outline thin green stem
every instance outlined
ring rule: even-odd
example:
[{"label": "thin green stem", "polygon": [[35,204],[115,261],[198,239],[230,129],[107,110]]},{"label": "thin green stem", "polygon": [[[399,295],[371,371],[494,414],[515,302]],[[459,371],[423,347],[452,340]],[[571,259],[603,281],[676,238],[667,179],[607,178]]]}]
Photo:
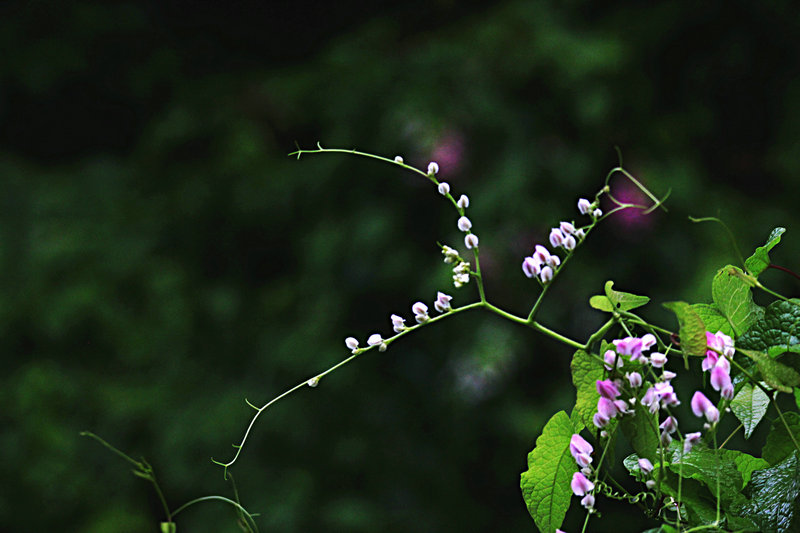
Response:
[{"label": "thin green stem", "polygon": [[724,447],[727,443],[738,431],[744,427],[743,423],[740,423],[738,427],[734,429],[724,441],[719,446],[720,449],[724,448]]},{"label": "thin green stem", "polygon": [[616,322],[613,317],[604,324],[594,333],[588,339],[583,348],[585,351],[589,351],[592,345],[604,336],[609,329],[614,326]]},{"label": "thin green stem", "polygon": [[247,518],[247,526],[251,528],[252,531],[258,531],[258,527],[254,520],[252,515],[242,506],[237,502],[218,495],[212,495],[194,499],[184,504],[174,511],[173,515],[176,515],[191,506],[206,501],[220,501],[228,504],[234,507],[241,512],[243,516]]},{"label": "thin green stem", "polygon": [[299,149],[288,154],[290,156],[297,156],[297,159],[306,154],[327,153],[340,153],[351,154],[378,160],[396,165],[408,170],[410,170],[422,176],[430,179],[432,176],[427,173],[409,165],[395,161],[395,160],[373,154],[363,152],[353,149],[354,150],[338,149],[330,149],[322,148],[319,142],[317,144],[318,149],[314,150],[307,150]]}]

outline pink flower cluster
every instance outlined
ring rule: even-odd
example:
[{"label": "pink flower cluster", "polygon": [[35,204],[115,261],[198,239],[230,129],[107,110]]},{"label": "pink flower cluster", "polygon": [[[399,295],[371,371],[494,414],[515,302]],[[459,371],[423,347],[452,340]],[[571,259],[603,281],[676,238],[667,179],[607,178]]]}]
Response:
[{"label": "pink flower cluster", "polygon": [[574,474],[570,485],[573,492],[576,496],[582,496],[581,504],[588,509],[593,509],[595,502],[595,497],[591,493],[595,487],[594,483],[585,476],[592,474],[591,467],[593,448],[589,443],[578,434],[574,434],[571,438],[569,449],[581,471]]},{"label": "pink flower cluster", "polygon": [[710,382],[714,390],[720,391],[722,397],[728,400],[732,400],[734,391],[730,376],[730,362],[735,352],[734,344],[732,338],[719,331],[715,334],[706,331],[707,346],[710,348],[706,352],[706,356],[701,366],[704,371],[710,371]]}]

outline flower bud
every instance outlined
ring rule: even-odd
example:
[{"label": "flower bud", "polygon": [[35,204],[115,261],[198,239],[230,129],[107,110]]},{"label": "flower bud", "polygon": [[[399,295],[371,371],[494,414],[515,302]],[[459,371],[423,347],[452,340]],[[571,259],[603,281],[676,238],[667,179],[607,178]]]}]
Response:
[{"label": "flower bud", "polygon": [[593,211],[592,216],[595,218],[599,218],[601,217],[603,213],[601,209],[598,208]]},{"label": "flower bud", "polygon": [[378,348],[380,352],[384,352],[387,350],[388,346],[385,342],[381,342],[383,343],[380,343]]},{"label": "flower bud", "polygon": [[576,230],[573,224],[569,222],[563,221],[561,222],[560,223],[559,228],[561,231],[565,236],[574,234]]},{"label": "flower bud", "polygon": [[465,232],[469,231],[471,229],[472,225],[470,219],[465,216],[463,216],[458,219],[457,225],[460,231]]},{"label": "flower bud", "polygon": [[394,158],[395,163],[402,164],[404,163],[404,160],[402,156],[398,155]]},{"label": "flower bud", "polygon": [[353,337],[349,337],[345,339],[345,343],[347,347],[348,348],[353,351],[357,350],[359,344],[358,340]]},{"label": "flower bud", "polygon": [[656,482],[657,481],[650,479],[646,481],[645,484],[648,489],[652,489],[656,486]]},{"label": "flower bud", "polygon": [[561,264],[559,256],[554,254],[549,256],[547,263],[551,268],[555,269]]},{"label": "flower bud", "polygon": [[648,350],[658,342],[653,334],[648,333],[641,337],[642,351]]},{"label": "flower bud", "polygon": [[561,246],[564,241],[564,236],[559,228],[552,228],[549,237],[550,244],[555,248]]},{"label": "flower bud", "polygon": [[596,427],[601,428],[605,427],[610,421],[609,417],[603,415],[602,413],[598,412],[593,415],[593,422]]},{"label": "flower bud", "polygon": [[450,191],[450,187],[449,183],[445,182],[441,182],[437,187],[438,191],[441,195],[446,196]]},{"label": "flower bud", "polygon": [[434,307],[438,312],[443,313],[451,310],[451,306],[450,301],[452,300],[452,296],[446,294],[441,292],[437,292],[437,298],[434,303]]},{"label": "flower bud", "polygon": [[428,309],[427,305],[422,302],[418,301],[412,305],[412,312],[416,315],[422,315],[427,314],[428,310]]},{"label": "flower bud", "polygon": [[643,383],[643,379],[640,373],[636,372],[632,372],[625,375],[629,383],[632,388],[636,388],[641,387],[642,383]]},{"label": "flower bud", "polygon": [[550,256],[550,252],[544,246],[536,244],[535,249],[533,256],[540,264],[546,264]]},{"label": "flower bud", "polygon": [[569,235],[564,238],[563,246],[566,250],[570,251],[575,249],[577,243],[574,236],[570,235]]},{"label": "flower bud", "polygon": [[584,508],[588,509],[592,509],[594,507],[595,503],[595,496],[592,494],[586,494],[581,500],[581,504]]},{"label": "flower bud", "polygon": [[577,205],[579,210],[581,214],[588,214],[591,209],[592,205],[588,200],[584,198],[580,198]]},{"label": "flower bud", "polygon": [[428,175],[433,175],[438,173],[439,171],[439,167],[437,163],[435,162],[430,162],[428,166],[427,171]]},{"label": "flower bud", "polygon": [[643,474],[647,475],[651,473],[654,467],[650,461],[646,458],[638,458],[638,464]]},{"label": "flower bud", "polygon": [[373,346],[380,345],[383,341],[381,335],[376,333],[377,334],[373,334],[369,337],[367,341],[368,345]]},{"label": "flower bud", "polygon": [[669,416],[660,424],[659,428],[668,433],[674,433],[677,429],[678,423],[677,419],[673,416]]},{"label": "flower bud", "polygon": [[458,258],[458,252],[454,249],[446,245],[442,246],[442,253],[445,257],[444,262],[449,264],[455,262]]},{"label": "flower bud", "polygon": [[667,361],[667,355],[657,352],[653,352],[650,357],[650,362],[653,367],[658,368],[662,368]]},{"label": "flower bud", "polygon": [[571,484],[571,488],[573,492],[576,496],[583,496],[594,489],[594,483],[587,479],[585,475],[580,472],[575,472],[572,479]]},{"label": "flower bud", "polygon": [[320,379],[318,376],[312,378],[307,381],[307,385],[313,388],[318,386]]},{"label": "flower bud", "polygon": [[620,369],[623,365],[623,362],[622,358],[618,356],[614,350],[607,350],[604,355],[604,366],[606,370],[610,371],[615,366]]},{"label": "flower bud", "polygon": [[390,317],[393,325],[393,330],[398,333],[403,332],[406,328],[404,323],[405,319],[393,313]]},{"label": "flower bud", "polygon": [[663,380],[668,382],[676,377],[677,374],[673,372],[667,370],[663,370],[662,374],[662,378]]},{"label": "flower bud", "polygon": [[460,208],[465,209],[469,206],[469,198],[465,195],[462,194],[457,202],[457,206]]},{"label": "flower bud", "polygon": [[526,277],[531,278],[538,276],[541,271],[541,264],[536,261],[533,257],[526,257],[523,261],[522,266],[522,270]]},{"label": "flower bud", "polygon": [[540,278],[542,282],[543,283],[547,283],[552,280],[553,276],[553,271],[551,267],[549,266],[544,266],[541,271],[540,274]]},{"label": "flower bud", "polygon": [[476,234],[470,233],[465,236],[464,240],[466,248],[469,249],[477,248],[479,244],[479,239]]}]

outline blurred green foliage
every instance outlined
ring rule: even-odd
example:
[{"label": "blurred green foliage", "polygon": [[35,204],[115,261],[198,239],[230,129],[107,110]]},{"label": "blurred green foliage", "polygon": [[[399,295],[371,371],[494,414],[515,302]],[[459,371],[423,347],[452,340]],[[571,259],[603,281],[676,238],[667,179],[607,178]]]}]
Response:
[{"label": "blurred green foliage", "polygon": [[[800,91],[796,7],[788,1],[683,3],[513,1],[500,3],[308,4],[294,2],[178,3],[7,2],[0,7],[0,258],[4,280],[0,308],[3,355],[0,528],[9,531],[154,531],[162,517],[155,495],[119,459],[77,433],[86,428],[154,466],[172,508],[205,494],[233,495],[209,456],[226,460],[251,414],[243,399],[259,404],[347,356],[343,337],[390,331],[389,313],[405,314],[415,300],[433,301],[437,289],[453,290],[435,241],[461,245],[453,214],[423,180],[376,162],[344,156],[286,157],[295,144],[363,149],[422,166],[436,158],[455,193],[471,195],[471,217],[480,236],[488,297],[521,315],[535,299],[535,286],[520,273],[520,261],[557,221],[577,217],[576,199],[594,194],[622,148],[626,167],[659,194],[671,188],[670,211],[644,219],[619,216],[593,235],[543,307],[543,323],[581,339],[604,319],[587,302],[611,278],[619,289],[651,296],[646,315],[674,328],[674,318],[657,304],[666,300],[710,301],[710,279],[717,268],[736,259],[725,233],[713,225],[692,225],[686,215],[716,215],[728,222],[746,253],[764,242],[773,226],[789,228],[771,260],[797,271],[800,254],[796,185],[800,166]],[[572,401],[568,349],[489,315],[463,315],[364,358],[266,412],[234,470],[245,508],[259,514],[263,531],[533,531],[517,485],[528,453],[548,416]],[[236,531],[233,511],[209,503],[181,514],[177,531]],[[600,502],[602,528],[639,527],[629,508]],[[769,270],[760,279],[792,296],[798,285],[787,275]],[[457,305],[474,300],[472,285],[454,293]],[[582,517],[568,514],[567,531]]]}]

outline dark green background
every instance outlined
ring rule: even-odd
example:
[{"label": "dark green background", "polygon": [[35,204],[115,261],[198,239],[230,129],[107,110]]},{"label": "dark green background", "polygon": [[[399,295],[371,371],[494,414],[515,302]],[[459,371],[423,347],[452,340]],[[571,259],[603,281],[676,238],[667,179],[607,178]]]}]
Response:
[{"label": "dark green background", "polygon": [[[668,211],[644,220],[617,217],[599,228],[555,287],[541,314],[543,323],[581,340],[604,320],[586,304],[608,278],[619,288],[654,298],[644,315],[675,328],[661,301],[709,301],[712,272],[737,257],[719,226],[691,224],[686,216],[718,215],[730,225],[746,255],[779,224],[790,229],[772,259],[797,270],[798,174],[800,170],[800,20],[793,2],[642,2],[515,1],[485,5],[477,2],[309,3],[264,1],[143,3],[9,2],[0,5],[0,258],[2,262],[0,412],[0,528],[7,531],[155,532],[163,515],[149,485],[131,475],[129,466],[77,432],[88,429],[153,464],[172,508],[196,496],[233,493],[210,457],[228,459],[252,415],[243,398],[259,404],[347,356],[343,337],[390,333],[389,314],[411,315],[409,305],[446,289],[460,305],[475,300],[474,285],[454,291],[435,242],[461,246],[453,212],[423,179],[387,165],[347,156],[286,157],[296,144],[363,149],[424,167],[446,147],[454,157],[438,160],[455,193],[471,196],[470,216],[479,235],[488,297],[511,312],[526,313],[537,287],[521,273],[520,262],[559,220],[577,218],[576,199],[596,192],[621,147],[627,167],[659,195],[672,188]],[[461,315],[394,344],[386,354],[370,354],[264,413],[234,469],[242,500],[264,531],[435,532],[534,531],[517,486],[527,453],[548,417],[574,400],[568,374],[570,349],[488,314]],[[178,515],[178,531],[237,531],[230,508],[210,502]],[[637,509],[598,500],[605,519],[592,522],[592,531],[641,530]],[[762,276],[775,290],[796,295],[797,281],[772,270]],[[580,530],[577,500],[564,530]]]}]

